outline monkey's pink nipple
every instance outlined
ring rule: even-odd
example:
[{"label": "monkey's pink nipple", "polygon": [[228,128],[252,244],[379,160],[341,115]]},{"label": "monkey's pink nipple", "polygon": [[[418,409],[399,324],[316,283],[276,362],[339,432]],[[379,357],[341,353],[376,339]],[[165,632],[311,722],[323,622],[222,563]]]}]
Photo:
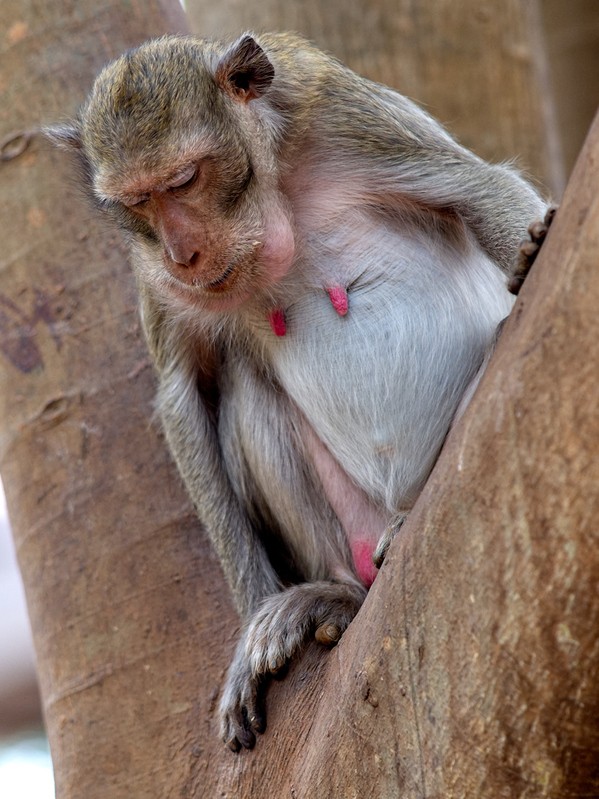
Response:
[{"label": "monkey's pink nipple", "polygon": [[332,305],[335,310],[340,316],[344,316],[347,314],[349,305],[348,295],[346,289],[340,286],[335,286],[327,289],[327,292]]},{"label": "monkey's pink nipple", "polygon": [[276,336],[281,337],[286,335],[286,322],[284,312],[282,309],[274,309],[269,313],[268,318],[271,328]]}]

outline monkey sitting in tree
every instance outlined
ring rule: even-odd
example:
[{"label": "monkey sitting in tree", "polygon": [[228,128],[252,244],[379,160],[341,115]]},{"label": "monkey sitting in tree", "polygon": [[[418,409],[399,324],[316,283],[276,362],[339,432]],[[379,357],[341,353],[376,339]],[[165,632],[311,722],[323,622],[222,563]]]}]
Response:
[{"label": "monkey sitting in tree", "polygon": [[218,555],[245,626],[224,686],[220,708],[224,741],[234,750],[252,746],[265,727],[263,684],[311,639],[335,644],[359,609],[390,541],[424,485],[461,401],[479,371],[499,323],[513,306],[506,285],[510,266],[529,222],[545,210],[537,193],[513,169],[488,164],[457,144],[439,124],[397,92],[362,78],[297,36],[245,35],[229,46],[188,37],[164,37],[123,55],[100,73],[76,123],[51,130],[55,142],[78,149],[94,198],[127,234],[140,293],[143,327],[159,378],[158,404],[168,443],[199,515]]}]

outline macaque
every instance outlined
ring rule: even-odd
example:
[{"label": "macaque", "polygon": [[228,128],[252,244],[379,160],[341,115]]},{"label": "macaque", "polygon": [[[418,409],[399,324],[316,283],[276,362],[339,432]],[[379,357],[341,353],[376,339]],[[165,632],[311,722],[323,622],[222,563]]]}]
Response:
[{"label": "macaque", "polygon": [[506,287],[510,268],[529,222],[545,211],[539,195],[512,168],[488,164],[458,144],[436,121],[395,91],[360,77],[301,38],[289,34],[245,35],[230,45],[188,37],[164,36],[127,53],[101,71],[76,121],[49,132],[57,143],[77,149],[96,203],[126,232],[139,289],[144,332],[158,375],[158,408],[172,454],[220,561],[244,625],[221,698],[222,737],[231,749],[251,748],[265,727],[264,686],[309,640],[334,645],[360,608],[389,544],[420,493],[468,388],[472,384],[513,301]]}]

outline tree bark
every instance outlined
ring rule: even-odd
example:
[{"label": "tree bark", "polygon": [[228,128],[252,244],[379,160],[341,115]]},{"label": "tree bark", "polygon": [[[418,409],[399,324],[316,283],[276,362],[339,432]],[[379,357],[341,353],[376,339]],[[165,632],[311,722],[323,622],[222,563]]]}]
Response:
[{"label": "tree bark", "polygon": [[[268,693],[269,727],[253,752],[231,755],[218,740],[214,706],[236,635],[237,622],[220,571],[190,507],[151,415],[153,378],[139,330],[133,289],[120,240],[86,212],[75,191],[64,190],[68,166],[35,137],[21,155],[0,163],[4,253],[0,274],[0,462],[32,621],[47,725],[56,771],[58,799],[148,797],[483,797],[584,797],[599,792],[599,705],[597,501],[599,421],[596,414],[599,283],[595,267],[599,254],[599,128],[596,124],[553,228],[500,341],[496,356],[466,415],[451,434],[425,492],[389,556],[362,609],[338,647],[329,653],[314,645]],[[23,130],[73,111],[102,61],[144,36],[183,25],[173,4],[168,15],[159,4],[116,4],[92,12],[90,3],[14,4],[6,6],[10,46],[0,58],[0,84],[9,101],[0,107],[1,131]]]}]

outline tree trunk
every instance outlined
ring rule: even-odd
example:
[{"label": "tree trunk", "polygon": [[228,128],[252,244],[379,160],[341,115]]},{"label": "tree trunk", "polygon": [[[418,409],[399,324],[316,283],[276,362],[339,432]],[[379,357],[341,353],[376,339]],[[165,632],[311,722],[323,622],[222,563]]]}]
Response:
[{"label": "tree trunk", "polygon": [[[317,797],[584,797],[599,791],[597,546],[598,421],[596,412],[599,285],[595,267],[599,256],[599,128],[597,124],[537,265],[524,287],[490,369],[465,417],[451,434],[425,492],[391,552],[358,617],[333,652],[314,646],[268,694],[269,728],[253,752],[231,755],[217,739],[215,702],[235,640],[237,623],[220,571],[195,518],[151,416],[153,376],[140,336],[132,284],[119,239],[88,214],[74,190],[65,190],[67,165],[35,137],[21,155],[0,163],[4,251],[0,281],[1,402],[0,461],[33,625],[47,725],[56,769],[58,799],[130,799],[134,797]],[[0,107],[1,132],[29,129],[39,123],[73,112],[101,62],[142,37],[182,25],[174,4],[168,14],[157,4],[120,3],[92,12],[90,3],[13,4],[5,9],[10,45],[0,60],[0,84],[9,100]],[[415,5],[404,16],[404,25],[426,12]],[[510,115],[504,125],[518,131],[518,122]]]}]

